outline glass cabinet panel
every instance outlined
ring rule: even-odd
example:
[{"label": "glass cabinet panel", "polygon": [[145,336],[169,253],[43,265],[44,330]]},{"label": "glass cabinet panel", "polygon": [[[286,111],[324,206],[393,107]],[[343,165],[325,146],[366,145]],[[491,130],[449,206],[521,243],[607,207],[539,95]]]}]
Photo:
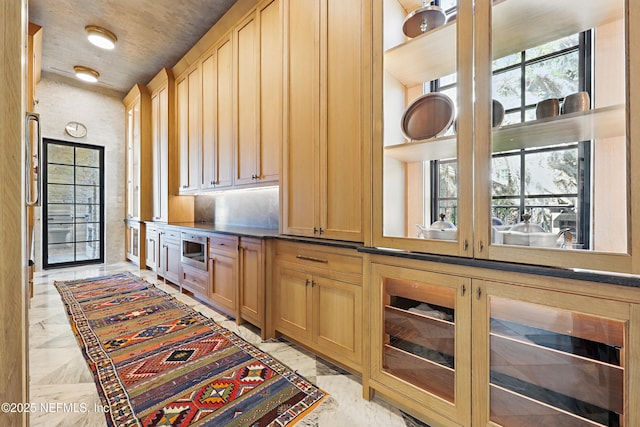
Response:
[{"label": "glass cabinet panel", "polygon": [[[504,0],[493,2],[491,12],[491,69],[485,72],[491,83],[491,92],[482,100],[492,112],[489,195],[490,241],[492,245],[622,254],[628,254],[627,157],[625,62],[625,0],[552,1]],[[491,120],[485,115],[477,115],[476,120]]]},{"label": "glass cabinet panel", "polygon": [[490,402],[490,420],[502,426],[545,425],[568,426],[624,426],[625,400],[625,322],[577,312],[495,296],[489,298],[490,321],[489,336],[490,358],[489,396]]},{"label": "glass cabinet panel", "polygon": [[381,167],[383,171],[381,218],[383,239],[403,238],[409,246],[433,249],[439,253],[460,254],[459,242],[470,237],[471,205],[465,183],[471,180],[471,164],[459,163],[458,156],[461,150],[471,152],[472,90],[472,55],[460,54],[461,50],[471,50],[471,31],[460,30],[457,26],[465,24],[472,29],[472,2],[465,0],[420,1],[416,0],[383,0],[383,99],[382,112],[384,123]]}]

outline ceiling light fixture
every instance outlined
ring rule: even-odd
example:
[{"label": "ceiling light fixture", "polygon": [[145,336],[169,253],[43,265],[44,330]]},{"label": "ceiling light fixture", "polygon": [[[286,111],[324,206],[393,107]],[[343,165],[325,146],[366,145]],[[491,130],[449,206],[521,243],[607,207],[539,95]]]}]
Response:
[{"label": "ceiling light fixture", "polygon": [[85,27],[85,28],[89,41],[96,46],[105,49],[114,49],[117,39],[116,35],[109,31],[101,27],[93,25],[89,25]]},{"label": "ceiling light fixture", "polygon": [[84,66],[76,65],[74,67],[74,71],[77,78],[84,81],[93,83],[97,82],[100,75],[98,72],[90,68]]}]

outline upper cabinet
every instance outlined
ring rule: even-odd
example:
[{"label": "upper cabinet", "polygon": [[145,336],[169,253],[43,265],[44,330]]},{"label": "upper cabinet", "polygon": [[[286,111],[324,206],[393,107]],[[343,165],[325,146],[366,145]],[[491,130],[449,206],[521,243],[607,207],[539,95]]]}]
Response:
[{"label": "upper cabinet", "polygon": [[280,0],[274,0],[260,4],[255,12],[251,14],[234,29],[235,50],[236,82],[235,86],[236,138],[237,153],[234,180],[236,185],[240,185],[271,182],[277,182],[279,173],[279,149],[282,138],[282,15]]},{"label": "upper cabinet", "polygon": [[126,219],[150,220],[152,216],[152,177],[151,168],[152,162],[150,114],[150,97],[147,88],[137,83],[130,91],[123,100],[125,108],[126,170],[126,201],[125,205]]},{"label": "upper cabinet", "polygon": [[223,36],[194,63],[176,78],[178,135],[180,150],[180,193],[186,193],[278,183],[279,177],[279,162],[282,137],[282,69],[283,65],[282,22],[282,12],[280,0],[271,0],[259,4]]},{"label": "upper cabinet", "polygon": [[174,103],[175,99],[175,88],[173,75],[171,70],[164,68],[148,83],[147,88],[150,93],[151,103],[151,140],[152,184],[152,220],[161,222],[189,220],[193,218],[193,199],[189,197],[178,197],[178,156],[175,133]]},{"label": "upper cabinet", "polygon": [[364,222],[368,197],[366,178],[368,153],[366,146],[370,116],[370,56],[369,26],[370,10],[367,1],[301,0],[285,0],[285,15],[286,82],[285,91],[285,134],[283,153],[282,205],[281,210],[283,231],[288,234],[362,242],[364,238]]},{"label": "upper cabinet", "polygon": [[637,74],[639,62],[631,46],[639,41],[637,30],[627,23],[640,13],[640,5],[622,0],[601,1],[545,1],[508,0],[475,3],[465,0],[440,0],[437,7],[424,7],[414,0],[384,0],[376,2],[374,24],[381,26],[374,32],[380,60],[374,64],[381,77],[374,82],[374,92],[382,91],[373,112],[383,125],[374,137],[374,170],[382,170],[382,176],[374,180],[374,245],[425,252],[540,265],[638,273],[640,262],[632,254],[640,236],[630,225],[640,219],[636,208],[639,196],[632,186],[638,172],[629,166],[640,159],[632,141],[638,138],[639,125],[631,120],[638,89],[629,84],[629,76]]}]

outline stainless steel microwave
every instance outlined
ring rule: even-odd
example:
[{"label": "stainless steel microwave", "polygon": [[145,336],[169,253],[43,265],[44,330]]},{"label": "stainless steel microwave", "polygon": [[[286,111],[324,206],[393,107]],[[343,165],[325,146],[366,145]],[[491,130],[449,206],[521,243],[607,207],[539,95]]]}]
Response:
[{"label": "stainless steel microwave", "polygon": [[194,234],[195,233],[182,232],[181,237],[181,262],[185,264],[204,271],[208,271],[208,237],[204,235]]}]

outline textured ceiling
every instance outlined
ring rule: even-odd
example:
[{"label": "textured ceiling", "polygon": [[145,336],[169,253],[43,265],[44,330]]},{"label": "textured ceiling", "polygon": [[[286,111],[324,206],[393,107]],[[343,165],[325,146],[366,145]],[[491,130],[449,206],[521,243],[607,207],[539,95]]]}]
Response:
[{"label": "textured ceiling", "polygon": [[[185,54],[218,20],[235,2],[235,0],[29,0],[29,21],[42,26],[42,72],[73,78],[73,65],[83,65],[96,70],[101,74],[97,89],[111,89],[125,95],[135,83],[148,83],[162,67],[173,67]],[[99,25],[115,33],[118,39],[115,50],[103,50],[94,46],[87,40],[84,29],[88,25]]]}]

